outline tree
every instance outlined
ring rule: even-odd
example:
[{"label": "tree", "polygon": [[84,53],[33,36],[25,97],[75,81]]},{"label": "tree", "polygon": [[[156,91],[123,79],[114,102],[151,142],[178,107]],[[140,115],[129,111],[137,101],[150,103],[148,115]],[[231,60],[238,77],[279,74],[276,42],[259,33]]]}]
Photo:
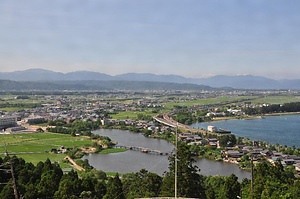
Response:
[{"label": "tree", "polygon": [[123,194],[122,184],[118,174],[116,174],[116,176],[112,178],[111,177],[108,181],[107,187],[107,191],[104,197],[104,199],[125,199],[124,192]]},{"label": "tree", "polygon": [[36,132],[43,133],[45,131],[40,127],[36,129]]},{"label": "tree", "polygon": [[240,196],[241,187],[239,181],[238,183],[238,178],[233,174],[231,175],[225,179],[224,188],[224,193],[226,198],[228,199],[237,198],[237,196]]},{"label": "tree", "polygon": [[58,190],[55,192],[54,197],[54,198],[59,199],[66,199],[80,197],[78,196],[82,193],[82,189],[81,185],[82,183],[81,181],[78,177],[77,172],[76,172],[72,170],[72,171],[62,177],[61,181],[60,181]]},{"label": "tree", "polygon": [[55,192],[56,191],[57,191],[59,183],[60,183],[61,176],[57,175],[53,170],[48,170],[50,171],[45,171],[42,175],[40,183],[38,184],[38,188],[40,197],[44,197],[53,196]]},{"label": "tree", "polygon": [[[192,158],[192,154],[190,153],[188,145],[182,142],[178,143],[177,154],[177,182],[178,182],[177,186],[177,190],[178,196],[185,197],[193,197],[204,198],[205,192],[204,194],[203,181],[202,176],[197,173],[199,170],[196,166],[192,164],[196,161]],[[174,191],[175,161],[175,155],[169,157],[169,170],[164,177],[162,184],[161,192],[161,196],[174,196]]]},{"label": "tree", "polygon": [[226,135],[222,136],[219,137],[219,143],[221,147],[233,147],[236,143],[237,141],[235,135],[231,134],[230,135]]},{"label": "tree", "polygon": [[10,180],[9,184],[8,184],[5,186],[4,187],[0,194],[0,198],[3,199],[15,199],[14,192],[14,191],[11,184],[12,183]]},{"label": "tree", "polygon": [[96,185],[95,186],[95,194],[97,198],[103,198],[106,193],[106,186],[104,181],[98,181]]},{"label": "tree", "polygon": [[128,198],[134,198],[151,197],[158,196],[160,189],[162,181],[161,177],[154,173],[149,173],[147,170],[143,169],[136,173],[133,173],[125,174],[122,179],[123,185],[124,193],[127,199]]},{"label": "tree", "polygon": [[33,184],[28,184],[30,185],[27,185],[26,189],[26,193],[24,195],[25,198],[28,199],[35,199],[39,197],[38,190]]}]

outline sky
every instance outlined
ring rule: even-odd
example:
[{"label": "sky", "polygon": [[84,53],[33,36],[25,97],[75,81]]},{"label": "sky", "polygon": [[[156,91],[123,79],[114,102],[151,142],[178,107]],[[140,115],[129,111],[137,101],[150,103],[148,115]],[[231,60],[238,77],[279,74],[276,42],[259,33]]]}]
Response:
[{"label": "sky", "polygon": [[276,79],[300,79],[300,1],[296,0],[42,0],[0,0],[0,72],[6,72],[36,68],[41,68],[61,72],[79,71],[83,70],[99,72],[114,75],[126,73],[140,73],[173,74],[196,78],[207,77],[218,75],[258,75]]}]

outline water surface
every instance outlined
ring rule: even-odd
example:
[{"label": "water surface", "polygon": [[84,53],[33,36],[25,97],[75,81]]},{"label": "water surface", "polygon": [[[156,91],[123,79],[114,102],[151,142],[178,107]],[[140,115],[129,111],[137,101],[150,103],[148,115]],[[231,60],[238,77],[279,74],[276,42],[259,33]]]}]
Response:
[{"label": "water surface", "polygon": [[231,130],[234,135],[241,137],[249,138],[252,140],[259,140],[268,142],[272,144],[278,143],[284,145],[300,147],[300,114],[294,115],[288,115],[272,116],[268,116],[263,119],[239,120],[238,119],[218,121],[198,123],[191,125],[192,127],[197,128],[202,128],[207,129],[207,126],[212,125],[224,129]]},{"label": "water surface", "polygon": [[[128,150],[128,151],[119,153],[103,154],[90,154],[82,158],[84,159],[88,159],[90,164],[97,169],[107,172],[115,172],[122,173],[137,172],[142,169],[145,169],[151,172],[161,175],[168,170],[169,161],[168,160],[168,156],[154,155],[143,153],[138,151],[134,151]],[[135,133],[129,131],[117,130],[102,130],[104,129],[93,132],[93,133],[107,136],[111,138],[112,140],[117,141],[119,145],[130,146],[139,146],[159,150],[164,152],[168,152],[173,150],[174,146],[170,143],[164,140],[159,139],[147,138],[141,134]],[[195,164],[201,169],[200,173],[204,175],[223,175],[227,176],[233,173],[241,180],[244,178],[250,178],[250,173],[242,170],[236,165],[231,163],[219,162],[214,161],[205,159],[195,159],[197,160]]]}]

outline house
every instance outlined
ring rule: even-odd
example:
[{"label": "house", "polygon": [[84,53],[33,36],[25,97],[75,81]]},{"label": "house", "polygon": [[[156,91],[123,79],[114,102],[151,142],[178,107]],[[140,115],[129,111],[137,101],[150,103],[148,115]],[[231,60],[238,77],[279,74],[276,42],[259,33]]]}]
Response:
[{"label": "house", "polygon": [[280,158],[279,157],[275,157],[273,156],[269,159],[267,159],[270,163],[274,165],[275,163],[276,162],[280,160]]},{"label": "house", "polygon": [[10,127],[16,126],[17,124],[17,118],[13,116],[3,116],[1,117],[0,118],[0,129],[4,129]]},{"label": "house", "polygon": [[296,162],[295,161],[294,159],[284,159],[280,162],[282,162],[282,165],[292,165]]},{"label": "house", "polygon": [[278,158],[282,158],[283,154],[280,152],[273,151],[273,156]]},{"label": "house", "polygon": [[272,151],[268,150],[264,150],[259,153],[265,157],[271,157],[273,155]]},{"label": "house", "polygon": [[239,151],[231,150],[227,150],[229,151],[225,151],[225,154],[226,158],[239,158],[243,156],[245,154],[243,152]]},{"label": "house", "polygon": [[201,144],[201,142],[202,138],[200,136],[189,133],[182,133],[180,134],[179,134],[178,138],[180,139],[178,140],[184,141],[188,143],[195,144]]},{"label": "house", "polygon": [[218,139],[216,138],[209,138],[208,141],[208,145],[210,146],[217,147],[218,145]]},{"label": "house", "polygon": [[260,153],[264,150],[261,148],[255,148],[251,151],[249,152],[251,153],[255,156],[258,156],[262,154]]}]

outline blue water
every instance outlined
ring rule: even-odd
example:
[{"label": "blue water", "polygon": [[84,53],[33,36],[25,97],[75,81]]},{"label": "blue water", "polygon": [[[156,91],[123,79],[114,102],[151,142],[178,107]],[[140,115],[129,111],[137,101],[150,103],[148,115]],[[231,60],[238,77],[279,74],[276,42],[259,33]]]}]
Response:
[{"label": "blue water", "polygon": [[222,128],[227,130],[231,130],[232,134],[241,137],[248,138],[252,140],[257,140],[264,141],[268,142],[272,144],[276,144],[277,143],[283,145],[300,147],[300,115],[299,114],[295,115],[291,115],[269,116],[263,119],[241,120],[236,119],[230,120],[217,121],[201,123],[196,123],[190,126],[197,128],[202,128],[207,129],[207,126],[212,125],[218,128]]}]

